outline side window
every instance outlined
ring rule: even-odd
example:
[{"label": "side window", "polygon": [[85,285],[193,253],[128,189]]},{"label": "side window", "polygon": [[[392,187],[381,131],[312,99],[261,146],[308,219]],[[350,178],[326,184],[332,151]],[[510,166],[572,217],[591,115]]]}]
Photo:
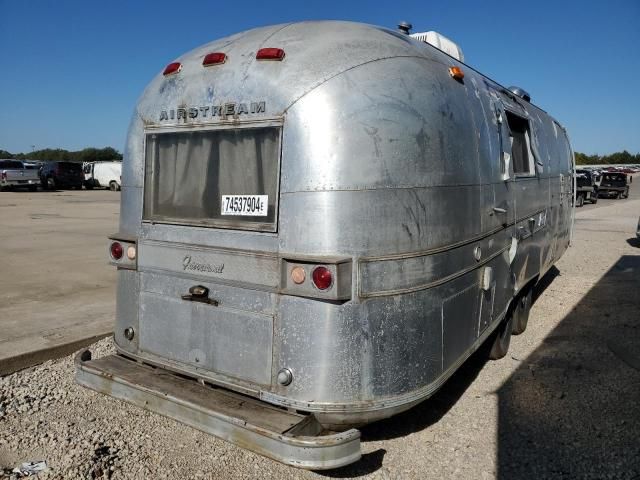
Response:
[{"label": "side window", "polygon": [[531,140],[529,123],[526,119],[507,111],[505,111],[509,128],[512,154],[513,171],[516,176],[531,176],[535,175],[534,162],[534,158],[531,149]]}]

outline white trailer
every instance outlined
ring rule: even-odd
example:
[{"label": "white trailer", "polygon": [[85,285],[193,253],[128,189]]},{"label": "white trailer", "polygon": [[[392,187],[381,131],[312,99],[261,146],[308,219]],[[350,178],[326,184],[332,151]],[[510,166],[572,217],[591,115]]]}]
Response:
[{"label": "white trailer", "polygon": [[114,161],[110,162],[88,162],[83,164],[83,170],[85,178],[84,183],[85,188],[89,189],[98,188],[108,188],[113,191],[119,191],[121,188],[121,178],[122,162],[118,161]]}]

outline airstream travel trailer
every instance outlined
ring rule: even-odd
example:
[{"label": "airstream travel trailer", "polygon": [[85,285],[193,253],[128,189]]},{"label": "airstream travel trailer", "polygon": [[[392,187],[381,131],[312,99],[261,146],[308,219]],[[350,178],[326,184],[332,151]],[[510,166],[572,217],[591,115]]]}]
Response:
[{"label": "airstream travel trailer", "polygon": [[77,357],[77,381],[83,385],[181,421],[279,461],[307,469],[335,468],[360,458],[359,426],[399,413],[431,396],[474,351],[488,341],[491,358],[505,356],[511,333],[525,330],[533,285],[559,259],[569,244],[572,223],[573,155],[564,128],[531,101],[523,89],[507,89],[430,44],[401,32],[362,24],[332,21],[295,23],[255,29],[207,44],[177,59],[156,76],[141,97],[130,125],[123,166],[120,229],[109,244],[110,261],[118,270],[115,340],[119,354],[94,360],[88,350]]}]

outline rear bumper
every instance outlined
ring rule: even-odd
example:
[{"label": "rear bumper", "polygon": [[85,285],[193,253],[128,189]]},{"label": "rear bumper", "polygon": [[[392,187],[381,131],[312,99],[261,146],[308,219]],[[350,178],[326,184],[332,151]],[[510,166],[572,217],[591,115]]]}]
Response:
[{"label": "rear bumper", "polygon": [[26,188],[32,186],[36,186],[39,184],[39,180],[35,179],[28,179],[24,180],[0,180],[0,186],[5,187],[19,187]]},{"label": "rear bumper", "polygon": [[113,355],[92,361],[89,350],[76,355],[76,381],[81,385],[171,418],[242,447],[294,467],[316,470],[337,468],[355,462],[361,457],[360,446],[360,431],[353,429],[338,434],[320,435],[321,427],[313,416],[290,412],[252,398],[244,396],[219,388],[213,388],[171,373],[166,370],[145,365],[119,355]]}]

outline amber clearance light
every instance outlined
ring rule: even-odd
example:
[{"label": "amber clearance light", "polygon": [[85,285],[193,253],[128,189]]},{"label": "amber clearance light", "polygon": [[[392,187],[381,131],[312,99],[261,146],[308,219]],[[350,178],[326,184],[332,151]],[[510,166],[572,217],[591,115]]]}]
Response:
[{"label": "amber clearance light", "polygon": [[299,285],[300,284],[304,282],[306,277],[306,273],[303,267],[297,266],[291,270],[291,278],[294,283]]},{"label": "amber clearance light", "polygon": [[464,73],[461,68],[457,67],[458,66],[454,66],[449,68],[449,73],[454,79],[458,80],[462,80],[464,77]]}]

